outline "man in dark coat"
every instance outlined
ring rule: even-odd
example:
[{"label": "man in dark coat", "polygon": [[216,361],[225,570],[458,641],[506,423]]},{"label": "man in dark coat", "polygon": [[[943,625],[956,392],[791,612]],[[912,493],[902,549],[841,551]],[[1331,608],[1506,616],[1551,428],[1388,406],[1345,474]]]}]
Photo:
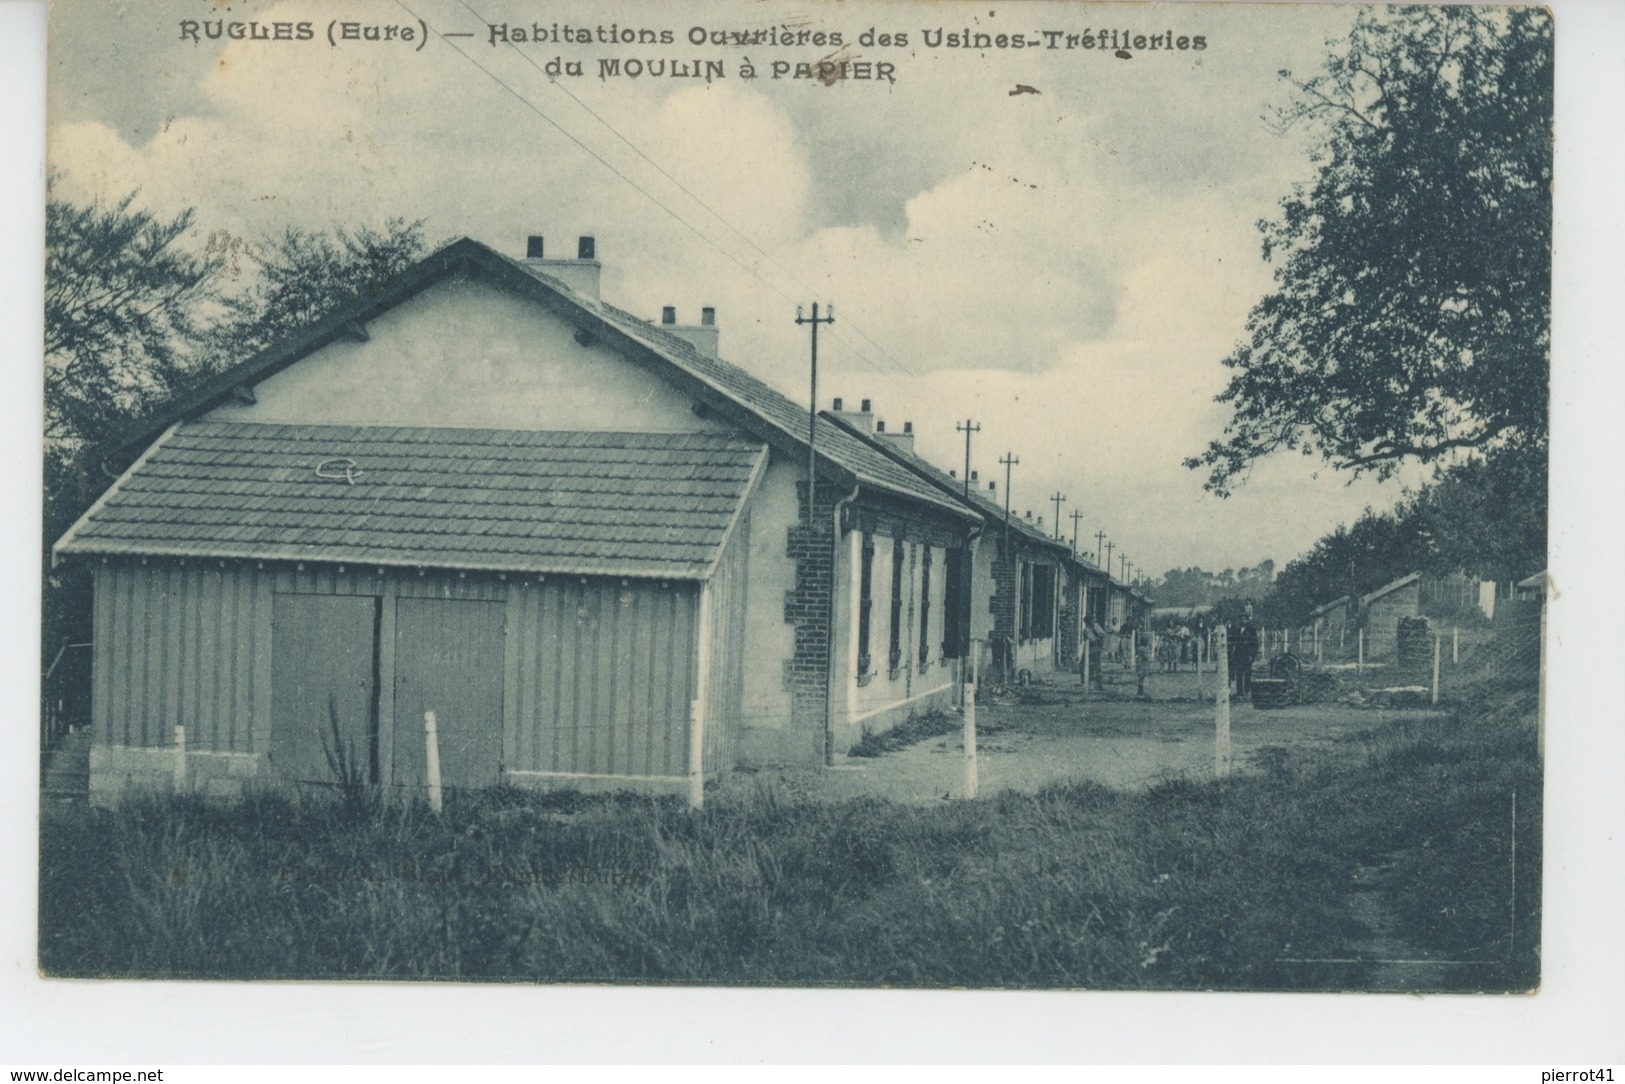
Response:
[{"label": "man in dark coat", "polygon": [[1242,619],[1234,624],[1229,631],[1229,662],[1238,700],[1245,699],[1251,696],[1251,670],[1260,650],[1260,630],[1253,618],[1253,607],[1247,604]]}]

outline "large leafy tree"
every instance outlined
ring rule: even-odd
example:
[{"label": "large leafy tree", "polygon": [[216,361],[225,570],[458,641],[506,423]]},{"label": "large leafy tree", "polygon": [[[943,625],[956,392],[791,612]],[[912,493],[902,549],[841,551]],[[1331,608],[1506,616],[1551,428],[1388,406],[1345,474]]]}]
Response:
[{"label": "large leafy tree", "polygon": [[1246,338],[1224,362],[1235,373],[1218,399],[1234,411],[1225,433],[1186,466],[1208,470],[1207,488],[1224,496],[1254,461],[1277,450],[1294,449],[1342,468],[1385,476],[1406,460],[1431,463],[1461,448],[1486,450],[1516,444],[1544,449],[1547,427],[1551,209],[1552,25],[1541,9],[1484,10],[1467,7],[1367,9],[1312,79],[1281,73],[1294,89],[1280,124],[1314,126],[1316,176],[1284,198],[1278,218],[1261,222],[1264,258],[1275,265],[1275,288],[1249,315]]},{"label": "large leafy tree", "polygon": [[228,313],[208,338],[207,348],[215,366],[231,365],[317,320],[415,262],[424,253],[423,222],[392,218],[380,228],[365,226],[318,231],[291,226],[246,252],[246,285],[230,296]]},{"label": "large leafy tree", "polygon": [[135,192],[112,204],[79,204],[53,196],[47,202],[45,305],[45,436],[51,458],[59,463],[118,423],[153,408],[174,394],[198,364],[194,347],[206,330],[209,307],[218,300],[216,277],[222,263],[216,256],[189,251],[184,240],[193,223],[190,209],[168,220],[134,206]]}]

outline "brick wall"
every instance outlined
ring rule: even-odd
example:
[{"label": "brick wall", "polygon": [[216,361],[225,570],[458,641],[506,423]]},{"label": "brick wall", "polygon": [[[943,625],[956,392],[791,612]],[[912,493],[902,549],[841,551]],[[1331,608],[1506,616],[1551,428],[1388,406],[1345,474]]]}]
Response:
[{"label": "brick wall", "polygon": [[795,586],[785,594],[784,620],[794,628],[794,650],[784,665],[784,682],[791,695],[791,728],[798,734],[812,735],[822,747],[828,677],[831,595],[834,579],[832,544],[832,518],[834,505],[839,496],[833,485],[819,484],[811,530],[806,525],[806,485],[804,481],[797,484],[798,520],[787,529],[786,554],[795,564]]}]

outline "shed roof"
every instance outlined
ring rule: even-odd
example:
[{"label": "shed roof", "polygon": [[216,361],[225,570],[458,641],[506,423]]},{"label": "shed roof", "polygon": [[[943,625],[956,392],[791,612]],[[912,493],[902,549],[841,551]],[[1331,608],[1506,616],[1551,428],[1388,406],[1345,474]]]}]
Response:
[{"label": "shed roof", "polygon": [[700,579],[707,578],[766,459],[766,446],[721,433],[666,434],[286,425],[200,421],[174,427],[57,543],[57,554],[279,559],[496,571]]},{"label": "shed roof", "polygon": [[1397,579],[1382,587],[1364,596],[1362,603],[1367,605],[1420,579],[1420,572],[1413,572]]},{"label": "shed roof", "polygon": [[1350,601],[1349,596],[1345,595],[1325,603],[1311,611],[1310,617],[1316,617],[1324,615],[1340,607],[1347,605]]}]

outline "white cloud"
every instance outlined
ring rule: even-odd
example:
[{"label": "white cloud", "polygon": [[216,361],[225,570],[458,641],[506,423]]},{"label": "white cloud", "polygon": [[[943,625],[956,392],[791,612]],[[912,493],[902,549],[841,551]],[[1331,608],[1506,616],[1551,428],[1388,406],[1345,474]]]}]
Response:
[{"label": "white cloud", "polygon": [[[963,453],[952,423],[971,414],[984,424],[975,462],[986,480],[1006,447],[1019,452],[1018,505],[1054,515],[1040,498],[1060,488],[1090,534],[1102,526],[1149,567],[1286,560],[1337,521],[1394,492],[1307,479],[1308,462],[1267,463],[1231,502],[1213,500],[1178,462],[1217,434],[1226,414],[1211,401],[1227,377],[1220,364],[1268,281],[1253,226],[1304,169],[1301,134],[1277,136],[1257,122],[1261,104],[1278,93],[1273,70],[1315,56],[1325,27],[1347,16],[1287,8],[1262,26],[1205,8],[1177,15],[1208,26],[1212,47],[1200,58],[1142,56],[1131,62],[1058,52],[972,58],[911,48],[895,86],[580,79],[550,82],[538,67],[564,48],[515,50],[463,38],[466,58],[438,39],[423,51],[312,46],[291,54],[246,41],[221,47],[186,100],[195,105],[138,145],[93,119],[55,127],[50,152],[70,194],[115,197],[139,185],[145,203],[167,213],[195,205],[200,225],[254,237],[289,223],[317,227],[400,216],[429,218],[431,237],[467,234],[515,252],[528,232],[546,233],[551,251],[570,250],[576,232],[597,234],[609,298],[647,317],[673,303],[691,320],[701,304],[720,307],[724,352],[800,399],[806,395],[806,332],[793,323],[796,303],[835,300],[839,319],[824,353],[823,396],[875,397],[888,419],[915,421],[923,451],[956,468]],[[719,21],[712,5],[668,6],[643,21],[678,30]],[[323,6],[288,0],[251,17],[327,22]],[[1066,23],[1073,7],[1015,8],[1036,24]],[[590,26],[617,16],[586,3],[570,22]],[[377,3],[354,13],[400,22],[400,8]],[[441,8],[447,26],[478,26],[454,3]],[[892,20],[906,27],[928,11],[898,7]],[[1037,86],[1039,95],[1010,95],[1016,82]],[[632,143],[689,191],[649,165]]]}]

